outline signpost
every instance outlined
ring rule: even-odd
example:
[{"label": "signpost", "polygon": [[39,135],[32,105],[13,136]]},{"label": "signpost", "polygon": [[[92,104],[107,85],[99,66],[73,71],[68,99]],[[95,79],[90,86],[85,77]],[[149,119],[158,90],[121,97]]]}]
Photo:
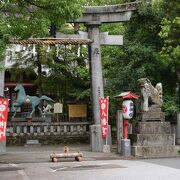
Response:
[{"label": "signpost", "polygon": [[108,115],[109,101],[109,97],[105,98],[100,98],[100,120],[101,128],[102,138],[106,139],[105,140],[105,145],[103,145],[103,152],[110,152],[110,145],[108,145],[108,135],[109,131],[108,120]]},{"label": "signpost", "polygon": [[100,98],[100,117],[101,127],[102,137],[105,138],[107,137],[108,133],[108,108],[109,98]]}]

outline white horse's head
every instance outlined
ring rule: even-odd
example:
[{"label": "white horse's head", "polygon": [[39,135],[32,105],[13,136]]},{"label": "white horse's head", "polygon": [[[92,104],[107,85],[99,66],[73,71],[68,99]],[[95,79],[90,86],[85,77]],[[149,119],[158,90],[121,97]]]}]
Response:
[{"label": "white horse's head", "polygon": [[14,91],[19,91],[24,89],[24,88],[21,84],[17,84],[15,88],[14,87]]}]

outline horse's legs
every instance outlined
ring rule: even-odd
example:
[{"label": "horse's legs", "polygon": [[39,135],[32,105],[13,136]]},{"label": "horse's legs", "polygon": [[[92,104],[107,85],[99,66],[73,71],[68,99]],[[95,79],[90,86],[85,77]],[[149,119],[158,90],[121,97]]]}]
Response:
[{"label": "horse's legs", "polygon": [[17,111],[19,107],[18,106],[14,106],[14,113],[12,117],[13,119],[16,115]]},{"label": "horse's legs", "polygon": [[15,117],[17,110],[17,108],[15,108],[15,111],[12,117],[13,119]]},{"label": "horse's legs", "polygon": [[42,117],[43,117],[42,109],[38,106],[38,108],[40,112]]},{"label": "horse's legs", "polygon": [[30,114],[30,117],[32,117],[32,116],[35,111],[35,107],[32,107],[32,110]]}]

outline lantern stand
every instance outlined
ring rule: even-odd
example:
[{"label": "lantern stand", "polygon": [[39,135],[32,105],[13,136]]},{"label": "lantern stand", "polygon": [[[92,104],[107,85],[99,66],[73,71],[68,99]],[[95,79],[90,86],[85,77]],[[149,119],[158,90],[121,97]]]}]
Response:
[{"label": "lantern stand", "polygon": [[[131,155],[130,140],[129,138],[128,140],[128,134],[129,120],[133,118],[134,111],[134,107],[133,102],[131,99],[137,99],[140,97],[133,93],[129,91],[130,92],[124,92],[114,97],[117,98],[121,98],[123,99],[122,108],[122,114],[121,112],[122,118],[118,118],[118,119],[122,119],[123,117],[123,123],[117,123],[122,126],[124,126],[120,128],[121,129],[123,129],[123,133],[123,137],[118,136],[119,138],[123,138],[116,141],[120,142],[120,148],[119,146],[117,147],[121,149],[117,151],[119,152],[124,156],[129,156]],[[119,128],[118,126],[117,128],[118,130]],[[122,132],[118,132],[118,133],[122,133]]]}]

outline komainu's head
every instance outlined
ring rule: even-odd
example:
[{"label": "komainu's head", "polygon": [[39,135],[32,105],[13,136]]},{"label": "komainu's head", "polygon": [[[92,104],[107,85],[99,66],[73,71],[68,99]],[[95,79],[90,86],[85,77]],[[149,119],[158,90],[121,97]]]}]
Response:
[{"label": "komainu's head", "polygon": [[144,86],[144,84],[151,84],[151,81],[147,78],[141,78],[137,80],[139,85],[142,86]]}]

